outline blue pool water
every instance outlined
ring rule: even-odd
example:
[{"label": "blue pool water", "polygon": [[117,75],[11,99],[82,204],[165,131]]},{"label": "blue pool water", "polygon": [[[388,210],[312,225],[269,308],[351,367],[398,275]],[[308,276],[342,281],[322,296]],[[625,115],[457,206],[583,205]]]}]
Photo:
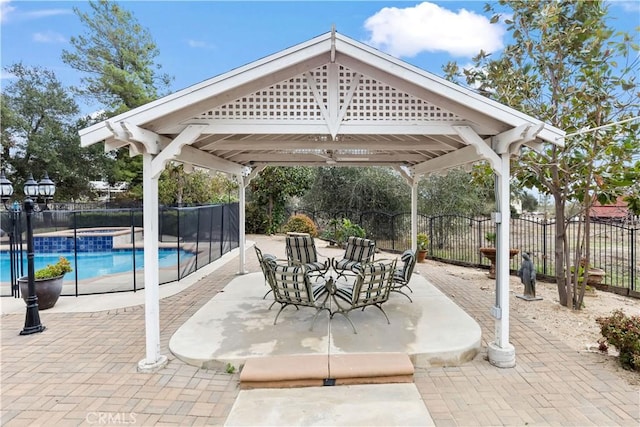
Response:
[{"label": "blue pool water", "polygon": [[[69,260],[74,271],[67,274],[67,279],[71,280],[75,279],[76,267],[79,280],[100,277],[105,275],[129,272],[133,270],[133,250],[115,250],[107,252],[78,252],[77,257],[77,268],[74,253],[54,253],[48,254],[36,253],[34,257],[35,271],[49,264],[56,263],[61,255]],[[159,249],[159,268],[178,266],[178,251],[174,249]],[[2,251],[0,255],[0,282],[10,282],[10,257],[8,252]],[[135,250],[135,261],[136,269],[142,268],[144,264],[144,250]],[[193,253],[181,250],[179,254],[179,261],[182,263],[193,257]],[[23,258],[24,270],[24,275],[27,275],[27,259],[25,253]]]}]

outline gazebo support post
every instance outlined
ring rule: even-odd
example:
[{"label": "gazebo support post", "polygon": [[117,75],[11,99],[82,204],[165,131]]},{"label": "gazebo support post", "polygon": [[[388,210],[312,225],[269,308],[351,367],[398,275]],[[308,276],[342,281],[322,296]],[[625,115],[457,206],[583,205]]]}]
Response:
[{"label": "gazebo support post", "polygon": [[415,253],[417,249],[417,238],[418,230],[417,217],[418,195],[418,179],[415,179],[410,183],[411,187],[411,240],[411,250]]},{"label": "gazebo support post", "polygon": [[152,168],[153,154],[143,153],[143,200],[144,260],[145,310],[146,358],[138,362],[138,372],[154,372],[166,365],[168,360],[166,356],[160,354],[159,296],[158,232],[158,176],[153,176]]},{"label": "gazebo support post", "polygon": [[502,368],[510,368],[516,366],[516,359],[515,348],[509,341],[509,248],[510,216],[510,157],[508,152],[500,154],[500,171],[495,171],[497,177],[496,182],[498,190],[498,211],[495,218],[497,227],[496,292],[496,305],[491,309],[491,313],[496,320],[496,340],[488,345],[488,356],[490,364]]},{"label": "gazebo support post", "polygon": [[239,270],[238,274],[242,275],[247,273],[245,266],[246,262],[245,253],[246,244],[245,223],[246,212],[245,205],[245,189],[249,182],[250,181],[242,176],[238,176],[239,188]]}]

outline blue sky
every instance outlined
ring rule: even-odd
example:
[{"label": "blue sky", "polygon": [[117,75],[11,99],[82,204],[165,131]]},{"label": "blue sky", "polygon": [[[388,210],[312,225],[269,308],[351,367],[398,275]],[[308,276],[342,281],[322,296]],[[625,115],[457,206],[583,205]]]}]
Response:
[{"label": "blue sky", "polygon": [[[162,71],[175,77],[170,91],[176,91],[330,31],[332,26],[340,33],[373,46],[437,75],[442,75],[441,68],[450,59],[464,66],[481,47],[486,51],[499,52],[508,41],[506,31],[498,25],[489,25],[489,16],[483,13],[484,1],[436,1],[432,2],[362,1],[295,1],[283,2],[261,1],[124,1],[119,3],[133,14],[140,24],[149,30],[160,51],[158,61],[162,66]],[[3,68],[18,61],[51,69],[65,85],[79,84],[80,74],[63,63],[60,58],[63,49],[70,49],[69,39],[85,31],[71,8],[89,11],[88,3],[80,1],[15,1],[0,0],[0,63]],[[633,33],[640,24],[640,1],[611,1],[611,25]],[[2,71],[0,83],[4,87],[11,77]]]}]

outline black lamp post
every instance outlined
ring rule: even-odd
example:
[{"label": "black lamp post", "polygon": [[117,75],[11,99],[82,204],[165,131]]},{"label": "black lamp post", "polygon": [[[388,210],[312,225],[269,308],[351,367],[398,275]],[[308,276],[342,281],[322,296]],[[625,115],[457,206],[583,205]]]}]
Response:
[{"label": "black lamp post", "polygon": [[[46,329],[40,322],[37,297],[35,290],[34,251],[34,246],[32,216],[35,205],[33,198],[43,197],[45,200],[45,206],[47,200],[52,198],[55,192],[55,185],[49,178],[45,171],[45,176],[38,184],[33,178],[31,173],[23,188],[26,198],[23,203],[24,209],[26,215],[27,237],[27,264],[28,286],[27,308],[24,327],[19,335],[27,335],[41,332]],[[11,183],[4,177],[10,186]],[[4,201],[4,188],[2,195]],[[4,185],[1,180],[0,185]],[[14,189],[11,188],[11,194]]]}]

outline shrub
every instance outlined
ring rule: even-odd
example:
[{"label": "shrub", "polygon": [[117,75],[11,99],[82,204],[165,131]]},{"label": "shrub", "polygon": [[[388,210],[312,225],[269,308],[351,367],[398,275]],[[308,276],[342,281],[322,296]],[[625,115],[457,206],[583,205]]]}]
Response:
[{"label": "shrub", "polygon": [[619,360],[623,368],[636,371],[640,371],[640,316],[627,316],[620,310],[614,310],[610,316],[606,317],[597,317],[596,322],[600,325],[603,338],[599,339],[600,350],[606,352],[608,349],[608,345],[613,345],[619,352]]},{"label": "shrub", "polygon": [[346,218],[343,218],[341,224],[339,224],[336,230],[336,240],[340,246],[347,241],[349,237],[353,236],[356,237],[365,238],[366,234],[365,230],[357,224]]},{"label": "shrub", "polygon": [[68,260],[64,257],[60,257],[58,262],[55,264],[50,264],[43,268],[35,271],[34,276],[35,279],[48,279],[57,277],[72,271],[71,265]]},{"label": "shrub", "polygon": [[313,237],[318,237],[318,231],[317,227],[311,218],[303,214],[297,214],[292,216],[291,216],[283,228],[285,232],[289,232],[308,233]]},{"label": "shrub", "polygon": [[429,242],[429,239],[426,233],[419,233],[416,240],[417,242],[417,249],[420,250],[427,250]]}]

